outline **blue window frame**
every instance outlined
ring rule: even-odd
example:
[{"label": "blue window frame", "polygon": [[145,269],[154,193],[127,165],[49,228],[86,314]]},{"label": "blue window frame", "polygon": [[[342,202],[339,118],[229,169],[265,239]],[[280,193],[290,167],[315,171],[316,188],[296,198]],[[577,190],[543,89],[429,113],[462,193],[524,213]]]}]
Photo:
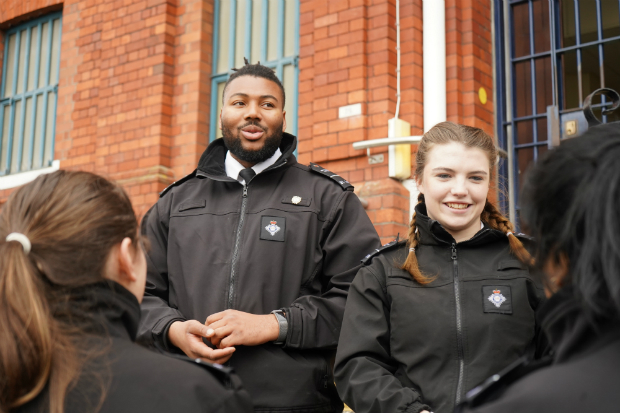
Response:
[{"label": "blue window frame", "polygon": [[62,25],[62,12],[57,12],[17,26],[5,32],[5,43],[0,93],[0,176],[48,167],[53,163],[54,149],[57,93],[59,74]]},{"label": "blue window frame", "polygon": [[254,63],[258,62],[275,70],[276,74],[283,84],[287,95],[285,109],[287,113],[287,131],[293,134],[297,134],[298,85],[299,69],[298,65],[299,55],[299,0],[215,0],[215,13],[213,56],[210,129],[210,142],[221,136],[218,119],[221,107],[223,87],[232,72],[231,68],[238,68],[244,65],[243,58],[247,57],[250,62]]},{"label": "blue window frame", "polygon": [[[500,165],[500,179],[507,184],[509,196],[500,198],[502,209],[510,212],[510,216],[518,222],[518,193],[522,184],[521,176],[526,168],[554,144],[552,137],[554,128],[560,130],[560,138],[567,136],[563,120],[581,117],[585,123],[581,111],[585,97],[598,88],[607,87],[620,91],[620,2],[615,0],[494,0],[494,19],[497,36],[496,47],[497,134],[500,146],[508,152],[509,159]],[[607,103],[603,97],[598,110]],[[616,120],[603,116],[603,122]]]}]

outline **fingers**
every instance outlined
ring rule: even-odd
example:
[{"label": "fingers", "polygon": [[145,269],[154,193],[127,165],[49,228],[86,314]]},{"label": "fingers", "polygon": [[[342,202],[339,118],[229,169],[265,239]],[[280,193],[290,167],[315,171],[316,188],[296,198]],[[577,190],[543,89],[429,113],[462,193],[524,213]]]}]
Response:
[{"label": "fingers", "polygon": [[206,324],[206,326],[208,330],[211,329],[215,330],[225,326],[231,321],[225,318],[223,319],[221,319],[215,322]]},{"label": "fingers", "polygon": [[204,337],[212,339],[214,338],[220,340],[225,337],[229,335],[233,332],[233,328],[229,326],[225,325],[226,326],[216,327],[210,327],[212,326],[207,327],[206,336]]},{"label": "fingers", "polygon": [[205,348],[201,348],[199,353],[198,351],[196,355],[200,358],[213,363],[223,363],[229,359],[235,351],[235,347],[230,347],[223,349],[212,349],[205,345]]},{"label": "fingers", "polygon": [[192,334],[197,335],[203,337],[207,337],[207,327],[196,320],[188,320],[187,323],[186,333],[188,334]]},{"label": "fingers", "polygon": [[225,310],[225,311],[217,313],[215,313],[209,316],[206,320],[205,324],[208,325],[220,320],[225,316],[227,312],[230,312],[230,310]]},{"label": "fingers", "polygon": [[236,341],[239,341],[238,337],[232,336],[233,335],[228,335],[220,340],[218,345],[217,346],[218,348],[223,349],[230,348],[234,348],[234,346],[239,344],[241,344]]}]

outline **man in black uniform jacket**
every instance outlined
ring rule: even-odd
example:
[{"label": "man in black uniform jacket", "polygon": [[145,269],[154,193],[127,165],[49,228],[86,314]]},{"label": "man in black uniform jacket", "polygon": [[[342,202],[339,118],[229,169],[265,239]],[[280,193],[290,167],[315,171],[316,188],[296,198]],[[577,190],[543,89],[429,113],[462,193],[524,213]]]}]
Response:
[{"label": "man in black uniform jacket", "polygon": [[299,412],[310,413],[343,411],[333,384],[332,362],[338,340],[347,292],[365,254],[381,245],[376,232],[350,184],[340,177],[316,165],[307,166],[297,163],[295,156],[296,138],[285,132],[284,89],[271,68],[247,64],[234,73],[225,86],[220,121],[223,138],[212,142],[201,157],[196,171],[167,188],[143,221],[143,229],[152,244],[148,259],[148,277],[139,337],[142,342],[172,351],[182,351],[191,357],[229,365],[235,368],[252,398],[256,411]]}]

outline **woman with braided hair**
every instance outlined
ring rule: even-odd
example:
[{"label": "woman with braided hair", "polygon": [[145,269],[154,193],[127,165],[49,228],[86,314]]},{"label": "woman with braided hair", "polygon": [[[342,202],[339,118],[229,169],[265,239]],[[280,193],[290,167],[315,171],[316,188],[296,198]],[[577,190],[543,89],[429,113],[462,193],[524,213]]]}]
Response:
[{"label": "woman with braided hair", "polygon": [[419,144],[414,175],[421,195],[411,222],[408,240],[390,243],[366,258],[350,289],[341,332],[335,367],[336,386],[342,399],[358,413],[371,412],[450,413],[467,391],[526,354],[536,356],[542,350],[534,315],[544,296],[542,287],[529,273],[530,256],[524,245],[530,242],[526,236],[515,233],[512,223],[487,199],[498,153],[491,137],[478,128],[443,122],[428,131]]}]

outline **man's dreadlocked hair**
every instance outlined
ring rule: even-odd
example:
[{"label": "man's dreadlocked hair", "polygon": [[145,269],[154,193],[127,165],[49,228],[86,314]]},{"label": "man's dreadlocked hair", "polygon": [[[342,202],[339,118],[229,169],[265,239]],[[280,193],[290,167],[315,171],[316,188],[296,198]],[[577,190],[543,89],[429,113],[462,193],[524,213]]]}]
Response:
[{"label": "man's dreadlocked hair", "polygon": [[242,76],[250,76],[263,78],[271,81],[277,84],[281,90],[283,99],[282,106],[284,107],[286,98],[284,88],[282,84],[272,69],[260,64],[260,61],[255,64],[250,64],[247,58],[244,57],[245,65],[239,69],[233,68],[234,73],[228,79],[224,87],[222,98],[223,100],[228,85],[235,79]]}]

